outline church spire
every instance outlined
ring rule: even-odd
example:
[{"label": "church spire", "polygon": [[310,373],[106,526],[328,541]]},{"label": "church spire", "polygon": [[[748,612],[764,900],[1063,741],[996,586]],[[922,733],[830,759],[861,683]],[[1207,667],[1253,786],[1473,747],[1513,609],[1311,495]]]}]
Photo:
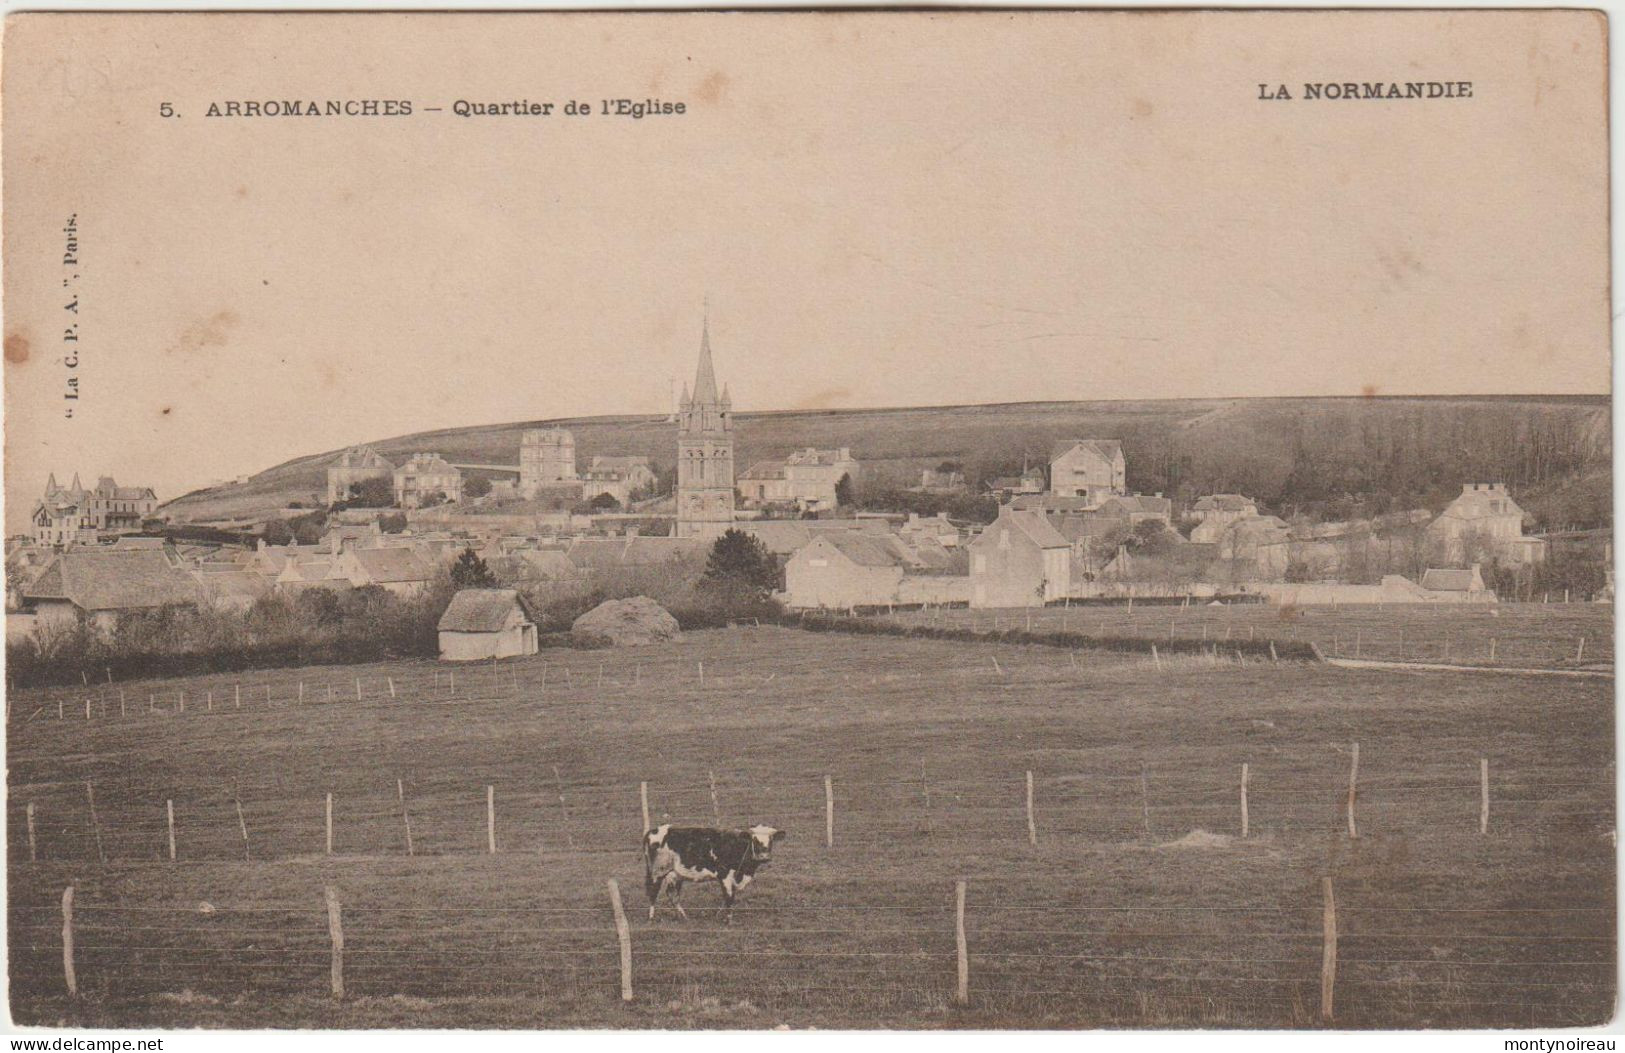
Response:
[{"label": "church spire", "polygon": [[702,327],[702,343],[693,394],[693,402],[697,404],[714,404],[719,400],[709,340],[708,315]]}]

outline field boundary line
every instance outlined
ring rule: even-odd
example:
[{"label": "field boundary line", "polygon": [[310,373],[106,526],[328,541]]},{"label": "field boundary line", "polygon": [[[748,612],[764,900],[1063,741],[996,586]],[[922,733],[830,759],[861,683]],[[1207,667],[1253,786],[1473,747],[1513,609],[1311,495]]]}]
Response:
[{"label": "field boundary line", "polygon": [[1552,676],[1599,679],[1614,679],[1614,670],[1565,669],[1530,667],[1496,667],[1486,666],[1336,658],[1326,658],[1325,664],[1337,667],[1359,669],[1437,671],[1521,675]]}]

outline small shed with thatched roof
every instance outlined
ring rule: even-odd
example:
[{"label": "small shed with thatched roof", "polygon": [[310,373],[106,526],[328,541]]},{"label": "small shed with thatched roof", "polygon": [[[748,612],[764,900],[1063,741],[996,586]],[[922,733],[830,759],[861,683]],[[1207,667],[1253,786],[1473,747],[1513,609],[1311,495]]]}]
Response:
[{"label": "small shed with thatched roof", "polygon": [[536,654],[539,648],[538,629],[535,621],[516,589],[464,589],[455,594],[438,624],[440,659],[447,661],[469,661]]}]

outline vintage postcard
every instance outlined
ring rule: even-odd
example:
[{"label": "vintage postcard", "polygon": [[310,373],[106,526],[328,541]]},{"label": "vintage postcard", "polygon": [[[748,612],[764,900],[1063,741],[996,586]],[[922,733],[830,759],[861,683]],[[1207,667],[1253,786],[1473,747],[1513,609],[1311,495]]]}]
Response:
[{"label": "vintage postcard", "polygon": [[1608,1024],[1617,1000],[1607,18],[1590,11],[971,11],[15,15],[5,23],[3,72],[6,625],[6,934],[12,1026],[167,1028],[1549,1029]]}]

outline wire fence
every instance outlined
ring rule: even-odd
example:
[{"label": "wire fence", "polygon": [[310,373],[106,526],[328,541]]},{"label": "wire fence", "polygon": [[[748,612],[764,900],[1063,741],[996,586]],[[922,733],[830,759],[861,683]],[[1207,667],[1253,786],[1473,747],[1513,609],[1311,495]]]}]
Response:
[{"label": "wire fence", "polygon": [[1600,834],[1613,830],[1615,815],[1611,766],[1585,778],[1573,768],[1501,767],[1488,761],[1410,772],[1387,769],[1368,751],[1364,776],[1346,748],[1299,756],[1272,751],[1264,763],[1223,771],[1146,763],[1137,770],[1056,770],[1029,772],[935,771],[927,764],[885,780],[811,771],[765,783],[707,769],[670,782],[585,778],[551,765],[483,780],[453,769],[392,778],[361,763],[354,770],[329,772],[328,790],[304,778],[293,784],[268,771],[244,773],[225,784],[194,783],[183,790],[162,790],[144,770],[105,780],[13,783],[8,800],[8,850],[12,860],[105,862],[267,860],[323,855],[425,855],[597,851],[620,854],[642,834],[645,800],[650,821],[740,826],[767,819],[810,840],[895,847],[924,842],[991,846],[1044,841],[1074,843],[1163,842],[1198,833],[1260,837],[1283,843],[1343,833],[1499,836],[1537,831]]},{"label": "wire fence", "polygon": [[916,880],[855,902],[827,897],[735,908],[738,924],[723,927],[709,909],[691,905],[692,922],[639,919],[629,927],[629,955],[619,951],[612,902],[595,883],[566,905],[441,903],[431,906],[382,903],[366,885],[333,894],[334,912],[318,889],[303,899],[174,902],[81,895],[60,907],[37,886],[32,902],[12,905],[13,997],[51,1003],[72,997],[112,1002],[308,996],[453,998],[523,996],[552,1006],[612,1006],[625,979],[635,1001],[659,1006],[713,998],[775,1012],[799,1008],[836,1014],[963,1011],[1031,1022],[1270,1024],[1544,1026],[1601,1022],[1610,1014],[1615,987],[1611,907],[1520,908],[1443,905],[1393,907],[1385,897],[1300,895],[1280,903],[1090,903],[1082,896],[1041,898],[997,881],[971,882],[961,912],[951,882]]},{"label": "wire fence", "polygon": [[933,608],[893,612],[885,617],[905,625],[996,633],[1006,631],[1076,633],[1088,638],[1143,638],[1148,644],[1166,641],[1204,643],[1227,656],[1225,646],[1267,640],[1316,645],[1326,657],[1507,667],[1556,668],[1613,663],[1613,606],[1593,603],[1415,604],[1319,605],[1302,607],[1259,604],[1205,604],[1197,600],[1188,605],[1100,604],[1009,610]]}]

